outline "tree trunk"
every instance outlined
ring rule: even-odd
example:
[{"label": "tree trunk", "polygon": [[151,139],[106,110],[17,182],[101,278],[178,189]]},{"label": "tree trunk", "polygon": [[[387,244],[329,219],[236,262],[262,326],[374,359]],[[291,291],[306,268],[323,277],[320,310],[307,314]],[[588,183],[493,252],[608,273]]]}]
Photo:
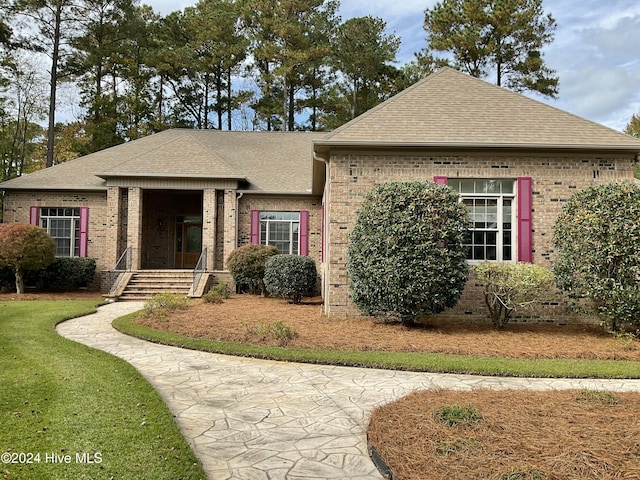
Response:
[{"label": "tree trunk", "polygon": [[48,126],[47,147],[46,168],[53,166],[54,156],[55,126],[56,95],[57,89],[58,72],[57,72],[59,57],[60,35],[61,11],[63,5],[59,1],[56,6],[53,45],[52,58],[52,62],[50,74],[50,90],[49,113]]},{"label": "tree trunk", "polygon": [[15,269],[15,278],[16,290],[17,294],[24,294],[25,287],[24,282],[24,271],[20,268],[19,267]]}]

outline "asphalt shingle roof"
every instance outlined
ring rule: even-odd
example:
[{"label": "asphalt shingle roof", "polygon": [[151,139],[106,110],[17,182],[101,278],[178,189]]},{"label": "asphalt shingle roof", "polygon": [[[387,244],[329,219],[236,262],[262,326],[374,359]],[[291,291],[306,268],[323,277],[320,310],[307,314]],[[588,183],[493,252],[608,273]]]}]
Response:
[{"label": "asphalt shingle roof", "polygon": [[172,129],[155,134],[82,157],[2,183],[0,188],[12,189],[55,190],[106,190],[106,179],[112,177],[204,178],[235,179],[246,182],[243,188],[268,193],[311,193],[313,165],[312,140],[324,137],[326,133],[282,132],[235,132],[208,130]]},{"label": "asphalt shingle roof", "polygon": [[583,148],[628,149],[640,151],[640,140],[473,77],[450,68],[443,68],[329,134],[326,139],[314,142],[318,145],[405,145],[428,146],[550,148]]}]

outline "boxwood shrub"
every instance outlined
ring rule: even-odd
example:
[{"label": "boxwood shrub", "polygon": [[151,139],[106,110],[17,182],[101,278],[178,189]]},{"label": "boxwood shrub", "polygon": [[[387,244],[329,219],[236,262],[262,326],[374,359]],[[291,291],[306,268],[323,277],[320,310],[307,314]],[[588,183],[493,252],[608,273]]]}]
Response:
[{"label": "boxwood shrub", "polygon": [[290,299],[294,303],[300,303],[302,298],[306,296],[312,296],[316,285],[317,274],[315,261],[309,257],[305,256],[280,254],[272,257],[266,261],[265,268],[264,282],[267,292],[271,295]]},{"label": "boxwood shrub", "polygon": [[59,257],[51,264],[41,270],[28,272],[26,276],[26,284],[34,286],[41,291],[70,291],[91,286],[95,278],[96,262],[94,258]]},{"label": "boxwood shrub", "polygon": [[265,294],[263,279],[265,272],[265,263],[267,259],[279,253],[277,247],[254,244],[248,244],[234,250],[229,256],[227,260],[227,265],[236,285],[242,290],[252,293]]}]

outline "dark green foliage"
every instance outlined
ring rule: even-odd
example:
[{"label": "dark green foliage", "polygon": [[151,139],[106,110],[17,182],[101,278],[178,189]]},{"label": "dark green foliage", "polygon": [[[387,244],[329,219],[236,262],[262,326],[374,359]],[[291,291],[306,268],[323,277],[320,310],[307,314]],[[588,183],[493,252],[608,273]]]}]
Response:
[{"label": "dark green foliage", "polygon": [[465,286],[467,275],[466,253],[461,243],[467,227],[467,218],[464,206],[459,202],[456,194],[446,187],[427,182],[400,182],[377,185],[368,195],[358,213],[356,224],[349,237],[348,266],[353,301],[363,313],[370,315],[395,316],[408,323],[413,322],[417,316],[438,313],[456,304]]},{"label": "dark green foliage", "polygon": [[636,327],[640,324],[640,186],[629,183],[589,187],[573,195],[566,204],[556,222],[553,240],[556,253],[554,272],[559,287],[574,296],[590,298],[609,329],[616,331],[627,324]]},{"label": "dark green foliage", "polygon": [[292,255],[277,255],[268,259],[265,266],[264,284],[269,294],[276,296],[290,299],[294,303],[300,303],[303,296],[312,296],[316,285],[317,278],[317,274],[315,262],[312,258],[306,256]]},{"label": "dark green foliage", "polygon": [[229,256],[227,260],[228,268],[233,277],[234,281],[241,289],[245,289],[252,293],[258,293],[265,294],[263,279],[265,272],[265,263],[267,259],[279,253],[277,247],[252,244],[248,244],[234,250]]},{"label": "dark green foliage", "polygon": [[56,258],[56,260],[51,264],[37,272],[32,272],[27,277],[27,283],[32,283],[29,279],[33,279],[33,282],[39,290],[48,291],[68,291],[91,286],[95,276],[96,262],[94,258]]},{"label": "dark green foliage", "polygon": [[[476,77],[483,78],[491,74],[496,74],[496,84],[517,91],[535,91],[550,97],[556,97],[558,93],[558,76],[544,62],[542,50],[553,41],[556,23],[552,16],[544,13],[542,0],[502,0],[498,2],[487,0],[443,0],[425,11],[424,27],[427,33],[428,46],[418,57],[419,63],[438,65],[453,60],[453,66]],[[435,58],[433,52],[443,52],[446,56]]]}]

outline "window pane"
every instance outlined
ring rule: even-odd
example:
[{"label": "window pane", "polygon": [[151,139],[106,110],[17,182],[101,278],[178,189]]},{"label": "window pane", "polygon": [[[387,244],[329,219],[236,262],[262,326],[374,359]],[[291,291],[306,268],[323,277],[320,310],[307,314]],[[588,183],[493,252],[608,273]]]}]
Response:
[{"label": "window pane", "polygon": [[264,245],[271,245],[277,247],[280,253],[287,254],[299,254],[299,220],[300,216],[299,212],[272,212],[266,211],[260,213],[261,222],[260,231],[260,243]]},{"label": "window pane", "polygon": [[61,257],[79,256],[79,252],[80,244],[79,240],[80,234],[79,208],[58,208],[48,207],[40,209],[40,226],[46,230],[49,235],[53,238],[55,246],[56,256]]}]

